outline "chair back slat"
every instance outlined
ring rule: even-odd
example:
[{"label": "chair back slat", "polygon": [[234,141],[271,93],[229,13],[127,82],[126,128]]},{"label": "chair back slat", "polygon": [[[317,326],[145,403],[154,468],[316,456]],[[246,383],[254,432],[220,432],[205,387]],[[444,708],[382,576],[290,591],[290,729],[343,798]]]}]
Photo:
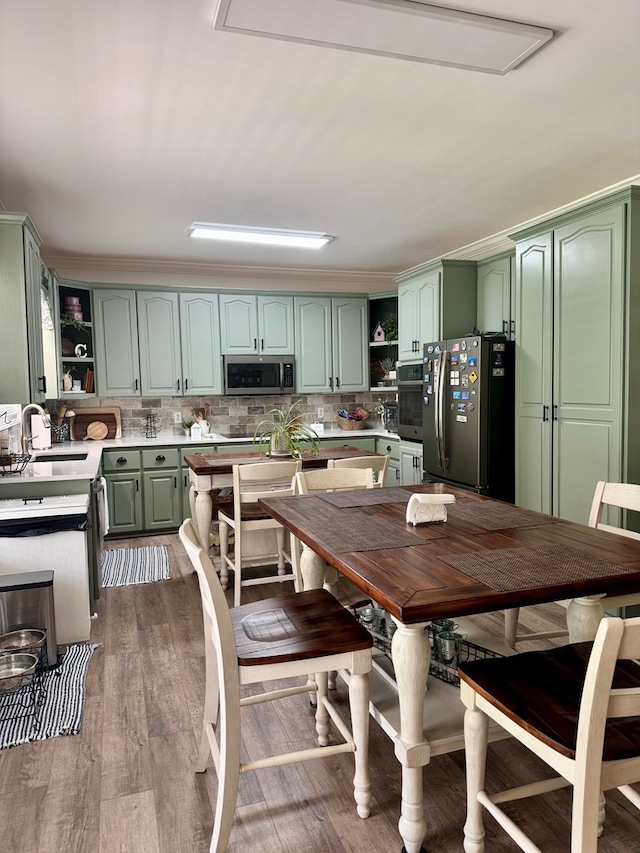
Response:
[{"label": "chair back slat", "polygon": [[633,538],[640,539],[640,533],[622,528],[606,524],[601,521],[604,511],[607,506],[633,511],[640,512],[640,485],[625,483],[609,483],[605,481],[599,481],[596,485],[588,522],[589,526],[613,532]]},{"label": "chair back slat", "polygon": [[310,494],[317,492],[337,491],[341,490],[370,488],[374,487],[372,468],[361,469],[357,468],[327,468],[307,471],[301,471],[296,474],[297,490],[298,494]]},{"label": "chair back slat", "polygon": [[295,486],[295,475],[301,468],[301,460],[289,460],[285,461],[276,461],[252,464],[241,464],[233,466],[233,480],[234,500],[236,504],[236,512],[238,512],[242,503],[255,503],[261,498],[275,495],[285,497],[294,494]]},{"label": "chair back slat", "polygon": [[385,455],[372,456],[372,455],[342,459],[328,460],[327,468],[340,468],[363,469],[371,468],[374,473],[374,487],[383,487],[386,483],[386,476],[389,463],[389,456]]}]

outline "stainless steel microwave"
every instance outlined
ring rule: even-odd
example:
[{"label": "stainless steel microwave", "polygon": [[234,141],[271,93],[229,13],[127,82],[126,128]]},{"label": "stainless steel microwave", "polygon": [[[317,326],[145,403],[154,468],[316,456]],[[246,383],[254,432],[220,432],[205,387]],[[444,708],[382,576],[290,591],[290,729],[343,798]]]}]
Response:
[{"label": "stainless steel microwave", "polygon": [[293,393],[295,389],[295,364],[293,355],[279,356],[223,356],[225,395],[272,395]]}]

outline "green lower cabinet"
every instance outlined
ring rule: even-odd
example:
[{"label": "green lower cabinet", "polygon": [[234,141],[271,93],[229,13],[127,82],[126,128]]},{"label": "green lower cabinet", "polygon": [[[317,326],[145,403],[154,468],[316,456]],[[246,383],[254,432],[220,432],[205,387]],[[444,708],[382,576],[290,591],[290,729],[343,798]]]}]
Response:
[{"label": "green lower cabinet", "polygon": [[181,520],[180,516],[181,506],[180,472],[178,468],[147,471],[143,472],[144,510],[144,531],[151,531],[179,527]]},{"label": "green lower cabinet", "polygon": [[140,471],[124,471],[120,473],[104,473],[107,484],[107,495],[109,510],[109,533],[118,535],[141,532],[143,528],[141,477]]},{"label": "green lower cabinet", "polygon": [[400,485],[418,485],[422,483],[423,471],[423,448],[421,443],[408,441],[399,441],[399,461]]},{"label": "green lower cabinet", "polygon": [[386,477],[386,486],[396,486],[400,485],[399,440],[396,438],[377,437],[375,440],[375,453],[388,455],[390,459]]}]

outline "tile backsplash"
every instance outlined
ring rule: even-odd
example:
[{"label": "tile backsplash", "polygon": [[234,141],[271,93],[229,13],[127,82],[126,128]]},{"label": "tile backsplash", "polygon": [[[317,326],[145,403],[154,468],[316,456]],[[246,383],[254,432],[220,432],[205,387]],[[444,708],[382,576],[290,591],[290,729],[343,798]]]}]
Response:
[{"label": "tile backsplash", "polygon": [[[361,407],[370,412],[370,426],[380,425],[380,416],[373,413],[377,402],[395,400],[395,391],[379,391],[344,394],[310,395],[299,394],[252,397],[246,396],[179,397],[135,398],[112,398],[64,399],[70,410],[80,409],[83,405],[115,407],[120,407],[123,436],[130,437],[144,434],[148,415],[154,414],[158,434],[182,434],[181,424],[174,424],[174,412],[180,412],[182,420],[194,420],[189,407],[202,408],[206,402],[209,406],[207,415],[212,431],[230,437],[253,437],[255,426],[266,417],[269,410],[275,408],[287,408],[292,402],[301,401],[300,408],[307,423],[321,421],[328,427],[337,425],[337,410]],[[64,400],[48,401],[49,412],[55,413]],[[324,409],[324,418],[319,418],[319,409]]]}]

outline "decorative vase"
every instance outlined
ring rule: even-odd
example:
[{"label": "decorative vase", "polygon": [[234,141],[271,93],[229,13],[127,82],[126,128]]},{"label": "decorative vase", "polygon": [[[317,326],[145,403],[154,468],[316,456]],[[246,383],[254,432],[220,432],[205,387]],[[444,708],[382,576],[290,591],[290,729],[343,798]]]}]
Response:
[{"label": "decorative vase", "polygon": [[63,391],[71,391],[73,386],[73,382],[71,374],[67,372],[63,374]]}]

